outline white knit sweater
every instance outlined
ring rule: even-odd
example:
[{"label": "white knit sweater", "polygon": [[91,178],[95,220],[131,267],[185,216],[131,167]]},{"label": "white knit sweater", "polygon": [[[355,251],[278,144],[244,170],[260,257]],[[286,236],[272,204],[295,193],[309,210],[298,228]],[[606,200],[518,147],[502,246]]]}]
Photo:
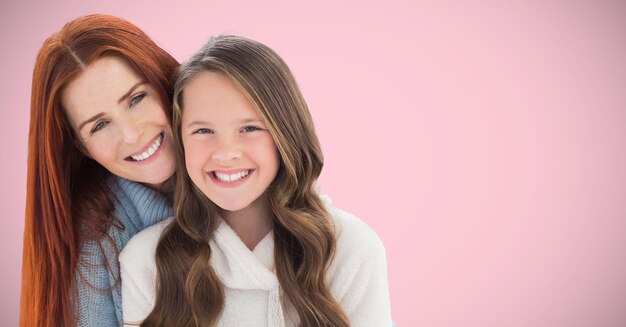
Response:
[{"label": "white knit sweater", "polygon": [[[279,286],[274,270],[273,234],[269,233],[251,252],[230,227],[222,220],[210,243],[212,251],[211,263],[225,288],[225,306],[217,326],[260,326],[277,327],[298,325],[297,313],[289,304],[281,305]],[[327,206],[336,226],[337,240],[336,254],[326,275],[332,294],[348,316],[352,326],[392,326],[391,317],[385,251],[382,243],[373,230],[355,216],[334,207]],[[151,312],[155,301],[156,266],[154,254],[160,236],[164,228],[171,222],[170,218],[141,232],[132,239],[119,256],[122,281],[122,302],[124,323],[130,325],[138,324]]]}]

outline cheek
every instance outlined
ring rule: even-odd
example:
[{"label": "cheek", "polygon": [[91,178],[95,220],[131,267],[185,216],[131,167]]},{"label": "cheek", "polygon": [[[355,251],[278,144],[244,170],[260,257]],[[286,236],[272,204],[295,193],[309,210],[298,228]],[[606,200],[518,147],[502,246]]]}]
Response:
[{"label": "cheek", "polygon": [[272,160],[273,167],[272,165],[272,179],[273,181],[278,172],[280,165],[281,160],[279,156],[279,154],[277,150],[275,150],[274,154],[275,154],[272,158],[273,162]]},{"label": "cheek", "polygon": [[117,148],[114,143],[104,140],[100,140],[96,142],[91,142],[88,144],[84,144],[84,148],[89,156],[96,161],[105,167],[116,161],[117,157]]},{"label": "cheek", "polygon": [[267,159],[267,161],[278,167],[280,160],[280,155],[278,149],[275,144],[271,137],[265,142],[265,143],[263,147],[265,155]]},{"label": "cheek", "polygon": [[183,145],[185,150],[185,161],[186,167],[188,174],[192,177],[202,175],[204,167],[206,164],[207,153],[207,149],[197,142],[187,142],[183,141]]},{"label": "cheek", "polygon": [[187,156],[186,155],[185,166],[187,174],[193,183],[194,184],[201,189],[202,189],[202,182],[203,176],[202,171],[199,167],[198,163],[193,160],[189,160],[192,158],[187,158]]},{"label": "cheek", "polygon": [[269,137],[266,139],[260,140],[253,145],[250,150],[253,154],[257,161],[263,165],[268,172],[273,171],[277,172],[279,165],[280,161],[280,157],[277,149],[271,137]]},{"label": "cheek", "polygon": [[144,113],[145,114],[149,115],[150,119],[154,124],[159,125],[166,126],[164,125],[170,126],[165,112],[159,102],[155,100],[146,105]]}]

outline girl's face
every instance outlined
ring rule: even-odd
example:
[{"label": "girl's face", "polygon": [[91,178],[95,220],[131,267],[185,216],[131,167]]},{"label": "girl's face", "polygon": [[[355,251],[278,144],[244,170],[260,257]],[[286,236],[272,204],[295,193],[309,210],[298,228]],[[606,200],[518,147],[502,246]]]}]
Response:
[{"label": "girl's face", "polygon": [[164,111],[158,94],[147,82],[137,75],[126,61],[118,57],[111,56],[98,59],[91,64],[75,79],[67,85],[61,96],[61,102],[75,133],[80,140],[83,152],[114,174],[124,178],[158,187],[173,175],[175,166],[171,129]]},{"label": "girl's face", "polygon": [[213,72],[203,72],[192,79],[183,91],[182,139],[185,150],[186,169],[194,184],[212,201],[222,209],[233,212],[257,207],[258,201],[274,179],[279,169],[280,161],[277,149],[264,121],[258,114],[254,106],[234,84],[224,75]]}]

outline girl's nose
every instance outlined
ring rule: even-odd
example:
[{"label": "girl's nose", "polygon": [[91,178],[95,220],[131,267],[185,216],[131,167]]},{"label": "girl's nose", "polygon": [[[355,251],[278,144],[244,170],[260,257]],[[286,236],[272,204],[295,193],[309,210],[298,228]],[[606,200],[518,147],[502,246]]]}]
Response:
[{"label": "girl's nose", "polygon": [[241,156],[241,152],[238,146],[232,142],[221,142],[218,146],[212,153],[211,159],[222,165],[226,165],[235,160],[239,159]]}]

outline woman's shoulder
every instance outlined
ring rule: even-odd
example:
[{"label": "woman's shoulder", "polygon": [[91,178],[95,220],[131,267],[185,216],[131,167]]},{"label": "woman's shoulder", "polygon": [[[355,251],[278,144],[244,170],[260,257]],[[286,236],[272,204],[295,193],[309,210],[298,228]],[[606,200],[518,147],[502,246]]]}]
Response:
[{"label": "woman's shoulder", "polygon": [[154,255],[161,235],[166,227],[172,222],[174,218],[170,217],[145,229],[133,236],[121,252],[119,256],[120,264],[128,264],[132,263],[143,264],[149,263],[141,261],[154,261]]}]

